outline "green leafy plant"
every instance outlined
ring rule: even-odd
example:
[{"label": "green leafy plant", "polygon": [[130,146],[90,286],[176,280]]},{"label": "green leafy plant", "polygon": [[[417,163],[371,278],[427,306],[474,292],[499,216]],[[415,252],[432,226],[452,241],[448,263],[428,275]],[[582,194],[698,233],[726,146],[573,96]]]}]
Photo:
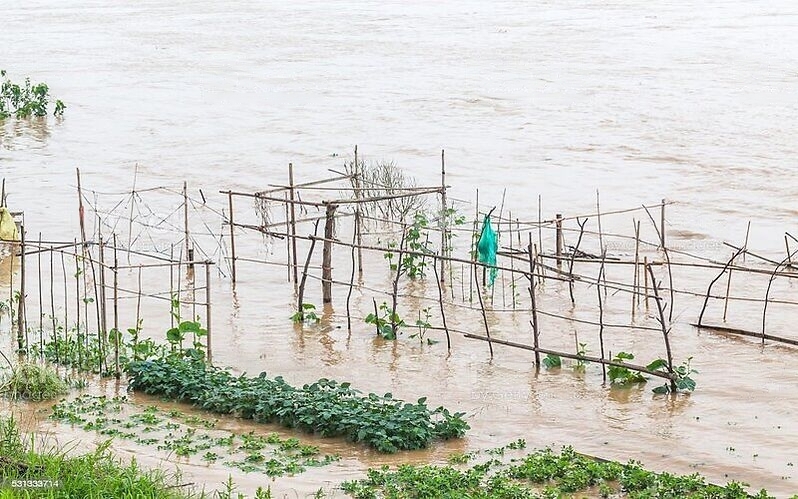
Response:
[{"label": "green leafy plant", "polygon": [[548,369],[556,368],[560,368],[562,364],[562,361],[560,356],[552,354],[548,354],[542,361],[543,365]]},{"label": "green leafy plant", "polygon": [[396,312],[391,310],[387,303],[383,302],[379,308],[379,315],[372,313],[368,314],[364,321],[369,324],[376,326],[378,335],[384,339],[389,340],[396,340],[395,329],[398,333],[398,330],[406,325],[405,321]]},{"label": "green leafy plant", "polygon": [[[692,375],[699,372],[691,366],[692,357],[688,357],[681,365],[675,368],[673,373],[675,376],[674,383],[677,391],[690,392],[694,391],[696,387],[696,382],[692,379]],[[668,365],[666,360],[661,358],[655,360],[648,365],[647,369],[654,371],[668,372]],[[653,389],[653,393],[662,394],[670,393],[672,388],[670,383],[666,383]]]},{"label": "green leafy plant", "polygon": [[290,317],[291,321],[297,324],[310,323],[316,323],[320,322],[320,319],[316,313],[316,306],[311,303],[302,303],[302,310],[297,312]]},{"label": "green leafy plant", "polygon": [[[5,70],[0,70],[0,77],[2,81],[0,85],[0,120],[13,116],[20,120],[33,116],[42,117],[47,115],[50,96],[48,87],[45,83],[31,84],[30,78],[26,78],[23,85],[15,84],[8,78]],[[56,99],[54,112],[54,116],[62,116],[66,107],[62,101]]]},{"label": "green leafy plant", "polygon": [[[423,344],[425,340],[426,333],[432,326],[429,321],[431,317],[430,308],[426,307],[418,312],[418,318],[415,325],[418,329],[418,332],[410,335],[410,338],[418,338],[420,343]],[[431,345],[439,342],[428,338],[426,340],[427,344]]]},{"label": "green leafy plant", "polygon": [[[575,371],[581,372],[585,371],[587,361],[581,358],[577,359],[576,363],[573,367]],[[578,343],[578,349],[576,353],[578,356],[583,357],[587,354],[587,343]]]},{"label": "green leafy plant", "polygon": [[269,378],[263,373],[257,377],[234,376],[228,371],[206,365],[202,362],[179,358],[169,358],[149,361],[134,362],[127,366],[131,389],[193,403],[201,408],[222,414],[232,414],[264,423],[275,423],[328,437],[340,436],[356,442],[362,442],[381,452],[395,452],[399,450],[425,448],[435,439],[460,438],[470,428],[462,418],[463,413],[451,413],[441,406],[431,411],[422,397],[415,404],[394,399],[390,393],[380,396],[372,393],[365,396],[351,388],[350,384],[326,379],[298,388],[289,385],[281,378]]},{"label": "green leafy plant", "polygon": [[[645,377],[638,372],[622,366],[609,366],[607,371],[611,384],[616,385],[627,385],[640,383],[644,383],[647,381]],[[626,352],[619,352],[612,360],[613,362],[622,363],[634,359],[634,355]]]}]

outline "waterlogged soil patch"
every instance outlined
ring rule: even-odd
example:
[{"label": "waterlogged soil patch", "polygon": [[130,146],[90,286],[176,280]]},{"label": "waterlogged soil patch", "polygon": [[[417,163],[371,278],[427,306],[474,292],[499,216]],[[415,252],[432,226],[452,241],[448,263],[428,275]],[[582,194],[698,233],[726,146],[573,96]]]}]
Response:
[{"label": "waterlogged soil patch", "polygon": [[102,396],[83,395],[73,400],[63,401],[53,407],[51,418],[77,426],[86,431],[93,431],[99,434],[128,440],[182,457],[196,456],[205,462],[221,464],[248,472],[258,472],[274,477],[301,473],[308,467],[323,466],[338,460],[338,456],[321,454],[317,447],[304,444],[296,438],[282,438],[277,434],[258,435],[253,432],[242,434],[216,429],[217,421],[184,414],[178,411],[165,412],[154,406],[142,407],[131,403],[124,397],[109,398]]},{"label": "waterlogged soil patch", "polygon": [[[345,482],[340,486],[344,492],[357,499],[399,498],[522,499],[550,499],[583,497],[645,499],[670,498],[709,499],[773,499],[764,489],[752,496],[747,492],[745,484],[731,482],[725,486],[711,485],[701,475],[677,475],[648,471],[638,463],[631,461],[626,464],[610,461],[601,461],[577,453],[569,446],[558,453],[550,449],[539,450],[519,458],[505,459],[505,451],[524,449],[525,441],[519,440],[506,446],[481,452],[452,455],[448,466],[426,465],[402,465],[394,469],[384,466],[379,469],[370,469],[365,479]],[[469,466],[468,461],[487,457],[487,461]]]},{"label": "waterlogged soil patch", "polygon": [[403,450],[426,448],[434,441],[462,437],[469,428],[463,417],[464,413],[451,413],[443,406],[430,411],[424,397],[413,404],[395,399],[388,393],[382,396],[371,393],[366,396],[348,384],[326,379],[298,388],[291,386],[280,377],[270,378],[263,373],[259,377],[235,376],[228,371],[207,365],[200,361],[172,358],[131,363],[127,366],[131,389],[191,403],[201,408],[220,414],[230,414],[264,423],[274,423],[327,437],[343,437],[354,442],[361,442],[381,452],[391,453]]}]

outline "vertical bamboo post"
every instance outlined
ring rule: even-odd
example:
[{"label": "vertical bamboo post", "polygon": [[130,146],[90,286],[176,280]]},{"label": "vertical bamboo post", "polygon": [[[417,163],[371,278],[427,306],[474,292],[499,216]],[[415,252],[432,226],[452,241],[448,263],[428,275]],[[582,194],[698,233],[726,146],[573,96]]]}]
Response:
[{"label": "vertical bamboo post", "polygon": [[[478,242],[477,233],[479,225],[479,190],[477,187],[476,192],[475,217],[473,225],[473,230],[471,242],[471,258],[473,263],[477,262]],[[473,283],[476,278],[475,275],[477,270],[475,265],[470,265],[469,270],[472,275],[469,280],[469,303],[473,303]]]},{"label": "vertical bamboo post", "polygon": [[661,203],[661,213],[660,228],[661,226],[660,235],[661,240],[660,242],[663,249],[666,247],[666,241],[665,212],[666,200],[662,198]]},{"label": "vertical bamboo post", "polygon": [[55,312],[54,295],[54,249],[52,245],[49,250],[50,256],[50,306],[52,327],[53,329],[52,336],[54,341],[55,351],[55,358],[56,364],[60,363],[59,340],[59,336],[57,330],[57,324]]},{"label": "vertical bamboo post", "polygon": [[[600,287],[599,285],[602,279],[605,269],[606,252],[602,250],[602,258],[597,281],[597,295],[599,307],[599,336],[601,356],[602,360],[606,360],[605,356],[604,341],[604,313],[602,296]],[[602,368],[603,384],[606,385],[607,379],[607,373],[606,364],[602,363]]]},{"label": "vertical bamboo post", "polygon": [[[101,234],[99,237],[99,252],[100,292],[99,303],[101,318],[101,331],[98,331],[98,335],[100,342],[100,348],[104,358],[106,338],[108,332],[107,325],[107,316],[106,285],[105,270],[106,266],[105,259],[105,243]],[[106,360],[106,370],[107,368],[107,358]]]},{"label": "vertical bamboo post", "polygon": [[[449,330],[447,324],[445,313],[444,306],[443,290],[441,280],[437,274],[438,273],[436,265],[433,265],[433,269],[436,274],[436,278],[439,296],[439,304],[441,313],[441,317],[444,330],[446,335],[447,343],[447,351],[451,351],[451,342]],[[443,263],[440,265],[443,266]]]},{"label": "vertical bamboo post", "polygon": [[116,234],[113,234],[113,257],[114,261],[113,274],[113,321],[114,343],[114,352],[115,376],[118,380],[121,376],[120,363],[120,339],[121,334],[119,328],[118,294],[118,260],[117,239]]},{"label": "vertical bamboo post", "polygon": [[63,280],[64,302],[64,339],[66,344],[70,343],[69,342],[69,323],[68,284],[68,278],[66,270],[65,252],[61,250],[60,255],[61,263]]},{"label": "vertical bamboo post", "polygon": [[20,245],[20,256],[21,260],[20,267],[20,293],[18,301],[17,320],[18,329],[17,333],[18,349],[28,352],[29,347],[29,340],[25,320],[25,311],[26,293],[25,289],[26,273],[26,236],[24,225],[20,225],[20,234],[21,238]]},{"label": "vertical bamboo post", "polygon": [[[542,197],[539,193],[538,198],[538,244],[539,252],[542,253],[544,252],[542,241],[542,227],[543,223],[542,218]],[[520,240],[519,243],[520,246]]]},{"label": "vertical bamboo post", "polygon": [[77,186],[77,190],[79,201],[79,221],[81,236],[81,242],[83,243],[84,253],[85,257],[86,241],[85,223],[84,212],[84,208],[82,198],[81,180],[79,168],[76,168]]},{"label": "vertical bamboo post", "polygon": [[236,281],[236,260],[235,237],[235,230],[233,204],[233,197],[232,192],[228,192],[229,225],[230,231],[231,266],[231,272],[232,284],[235,285]]},{"label": "vertical bamboo post", "polygon": [[533,251],[532,234],[530,231],[529,236],[529,243],[527,248],[529,261],[530,271],[529,277],[530,283],[529,291],[531,302],[532,316],[533,338],[535,350],[535,360],[536,366],[540,367],[539,337],[539,325],[536,304],[536,284],[535,273],[536,259],[534,258]]},{"label": "vertical bamboo post", "polygon": [[[723,320],[725,323],[727,316],[728,304],[729,300],[730,286],[732,274],[732,266],[736,255],[733,251],[730,263],[728,267],[728,274],[726,290],[725,295],[723,316]],[[789,258],[789,251],[788,256]]]},{"label": "vertical bamboo post", "polygon": [[288,167],[289,177],[289,189],[290,211],[290,227],[292,243],[292,258],[293,280],[296,291],[298,279],[298,272],[297,259],[298,255],[297,251],[296,224],[296,218],[294,201],[295,201],[294,177],[293,164],[289,163]]},{"label": "vertical bamboo post", "polygon": [[[288,282],[291,282],[292,276],[292,257],[291,248],[292,238],[286,237],[286,242],[287,262],[288,264],[286,268],[287,272],[287,278]],[[287,234],[289,230],[290,216],[290,206],[288,198],[288,193],[284,191],[284,206],[285,210],[286,230]]]},{"label": "vertical bamboo post", "polygon": [[44,345],[43,338],[44,334],[43,329],[43,320],[44,316],[43,309],[43,296],[42,273],[42,234],[40,231],[37,243],[37,254],[38,270],[37,268],[38,298],[39,298],[38,305],[39,331],[39,347],[40,349],[39,354],[42,359],[44,355]]},{"label": "vertical bamboo post", "polygon": [[784,238],[786,250],[786,256],[787,264],[788,266],[792,266],[791,252],[787,235],[785,234]]},{"label": "vertical bamboo post", "polygon": [[476,267],[478,263],[474,259],[473,266],[475,267],[473,275],[474,275],[474,282],[479,300],[481,310],[485,329],[489,347],[490,354],[491,360],[494,355],[490,331],[485,310],[484,302],[480,288],[478,275]]},{"label": "vertical bamboo post", "polygon": [[445,283],[445,274],[444,270],[445,262],[445,258],[447,254],[447,247],[448,213],[446,189],[445,176],[445,151],[443,148],[441,151],[441,231],[441,251],[440,253],[443,258],[439,258],[440,264],[440,273],[439,280],[441,284]]},{"label": "vertical bamboo post", "polygon": [[175,300],[174,291],[175,288],[174,283],[174,245],[172,244],[170,248],[170,263],[169,267],[170,275],[169,289],[170,311],[170,327],[173,328],[175,327],[175,317],[172,308]]},{"label": "vertical bamboo post", "polygon": [[207,361],[209,365],[212,365],[212,317],[211,294],[212,289],[211,284],[211,267],[210,262],[206,261],[205,264],[205,297],[206,301],[205,305],[206,311],[206,330],[207,334],[206,339],[206,347]]},{"label": "vertical bamboo post", "polygon": [[[510,263],[511,273],[510,271],[511,285],[510,285],[512,296],[512,309],[514,310],[516,307],[516,298],[515,287],[516,289],[515,279],[514,262],[515,258],[513,240],[513,236],[512,213],[508,211],[508,217],[510,222],[509,227],[510,227],[509,232],[510,256]],[[503,301],[504,299],[504,289],[503,291]],[[531,237],[531,231],[530,233],[530,239]]]},{"label": "vertical bamboo post", "polygon": [[2,181],[2,187],[0,191],[0,206],[5,207],[6,207],[5,182],[6,184],[5,178],[3,178]]},{"label": "vertical bamboo post", "polygon": [[[134,174],[133,185],[131,193],[130,210],[129,216],[128,231],[128,250],[132,248],[133,239],[132,238],[133,222],[133,218],[135,206],[136,198],[136,191],[138,168],[138,163],[136,163],[134,167]],[[129,265],[130,263],[130,256],[131,254],[129,250],[127,253],[127,259]]]},{"label": "vertical bamboo post", "polygon": [[390,319],[391,328],[394,339],[398,339],[398,325],[396,319],[398,315],[397,309],[398,305],[398,284],[402,271],[403,257],[405,245],[405,237],[406,233],[403,231],[399,246],[396,274],[393,282],[392,295],[392,303]]},{"label": "vertical bamboo post", "polygon": [[[184,211],[184,228],[185,250],[185,254],[190,260],[191,250],[190,232],[189,225],[189,208],[187,192],[187,183],[184,179],[182,193],[184,201],[183,205]],[[191,269],[191,265],[187,269],[187,273],[189,273]]]},{"label": "vertical bamboo post", "polygon": [[322,274],[322,285],[323,303],[332,303],[332,239],[334,238],[335,222],[335,213],[337,205],[325,203],[326,208],[323,251]]},{"label": "vertical bamboo post", "polygon": [[[76,338],[78,353],[78,363],[79,369],[83,368],[82,358],[83,346],[83,339],[85,335],[81,335],[81,326],[80,309],[81,305],[80,278],[81,273],[79,259],[77,251],[77,242],[75,239],[75,252],[74,257],[75,269],[75,292],[76,314]],[[88,318],[86,315],[86,323],[88,323]]]},{"label": "vertical bamboo post", "polygon": [[560,267],[562,263],[563,238],[562,231],[562,214],[557,213],[555,217],[556,231],[556,262],[558,267]]},{"label": "vertical bamboo post", "polygon": [[597,223],[599,235],[600,251],[602,252],[604,251],[603,234],[601,222],[600,198],[599,191],[597,188],[596,193],[596,197],[597,219]]},{"label": "vertical bamboo post", "polygon": [[307,278],[309,265],[315,248],[317,238],[316,237],[319,221],[316,219],[314,227],[314,233],[311,239],[311,244],[304,265],[301,279],[298,290],[297,299],[297,311],[304,320],[304,293],[306,281]]},{"label": "vertical bamboo post", "polygon": [[649,294],[648,269],[649,265],[647,256],[644,256],[644,264],[643,270],[644,276],[644,280],[645,288],[644,286],[645,296],[645,304],[646,310],[648,310],[649,304]]},{"label": "vertical bamboo post", "polygon": [[[357,250],[358,272],[362,273],[363,269],[362,246],[362,224],[360,203],[357,203],[355,209],[355,232],[357,244]],[[355,144],[354,151],[354,176],[355,196],[356,200],[360,200],[362,186],[361,179],[361,173],[358,157],[358,146]]]},{"label": "vertical bamboo post", "polygon": [[134,338],[133,351],[134,349],[134,360],[139,360],[137,351],[138,339],[139,334],[141,329],[141,310],[142,288],[141,276],[142,274],[142,267],[138,265],[137,274],[137,283],[136,306],[136,316],[135,323],[136,335]]},{"label": "vertical bamboo post", "polygon": [[[349,286],[346,301],[347,330],[350,335],[352,331],[351,322],[351,313],[350,304],[353,291],[355,275],[357,270],[356,263],[356,252],[359,248],[357,241],[357,230],[353,231],[351,254],[351,270]],[[318,219],[314,230],[314,237],[318,226]],[[303,276],[303,280],[305,279],[307,268],[307,264]],[[315,239],[313,239],[311,244],[315,244]]]},{"label": "vertical bamboo post", "polygon": [[639,241],[640,221],[633,220],[633,224],[635,231],[635,247],[634,268],[633,283],[632,306],[632,316],[634,319],[635,311],[635,304],[639,305],[640,300],[639,291],[639,247],[640,239]]}]

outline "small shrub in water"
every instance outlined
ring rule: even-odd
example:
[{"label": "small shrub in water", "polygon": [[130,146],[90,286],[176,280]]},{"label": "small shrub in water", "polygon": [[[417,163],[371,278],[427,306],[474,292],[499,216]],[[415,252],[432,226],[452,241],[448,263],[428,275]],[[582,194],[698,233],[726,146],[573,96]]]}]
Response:
[{"label": "small shrub in water", "polygon": [[30,362],[24,362],[15,366],[0,387],[0,391],[15,399],[20,398],[35,401],[50,400],[66,394],[68,390],[68,385],[53,368],[45,364]]}]

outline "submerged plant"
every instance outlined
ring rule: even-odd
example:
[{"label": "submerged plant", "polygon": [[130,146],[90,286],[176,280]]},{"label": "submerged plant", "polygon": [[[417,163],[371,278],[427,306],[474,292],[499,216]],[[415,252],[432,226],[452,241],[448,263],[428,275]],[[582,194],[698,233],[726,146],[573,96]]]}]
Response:
[{"label": "submerged plant", "polygon": [[[677,391],[690,392],[695,391],[696,383],[691,376],[699,372],[691,366],[692,357],[688,357],[682,364],[674,369],[672,374],[675,376],[674,383]],[[666,360],[660,358],[647,365],[647,369],[654,371],[668,372]],[[670,382],[652,389],[654,393],[661,394],[671,393],[672,389]]]},{"label": "submerged plant", "polygon": [[320,322],[320,319],[316,313],[316,306],[311,303],[302,303],[302,310],[297,312],[290,317],[291,321],[297,324],[310,323],[316,323]]},{"label": "submerged plant", "polygon": [[387,303],[383,302],[379,308],[379,315],[372,313],[368,314],[364,321],[369,324],[376,326],[377,334],[384,339],[389,340],[396,340],[399,329],[407,325],[403,319],[396,312],[391,310]]},{"label": "submerged plant", "polygon": [[543,365],[548,369],[556,368],[560,368],[562,364],[562,361],[560,356],[552,354],[548,354],[542,361]]},{"label": "submerged plant", "polygon": [[[641,373],[622,366],[609,366],[607,371],[611,384],[618,385],[627,385],[641,383],[645,383],[647,380]],[[633,354],[625,352],[619,352],[612,360],[613,362],[622,363],[628,360],[632,360],[635,358]]]}]

